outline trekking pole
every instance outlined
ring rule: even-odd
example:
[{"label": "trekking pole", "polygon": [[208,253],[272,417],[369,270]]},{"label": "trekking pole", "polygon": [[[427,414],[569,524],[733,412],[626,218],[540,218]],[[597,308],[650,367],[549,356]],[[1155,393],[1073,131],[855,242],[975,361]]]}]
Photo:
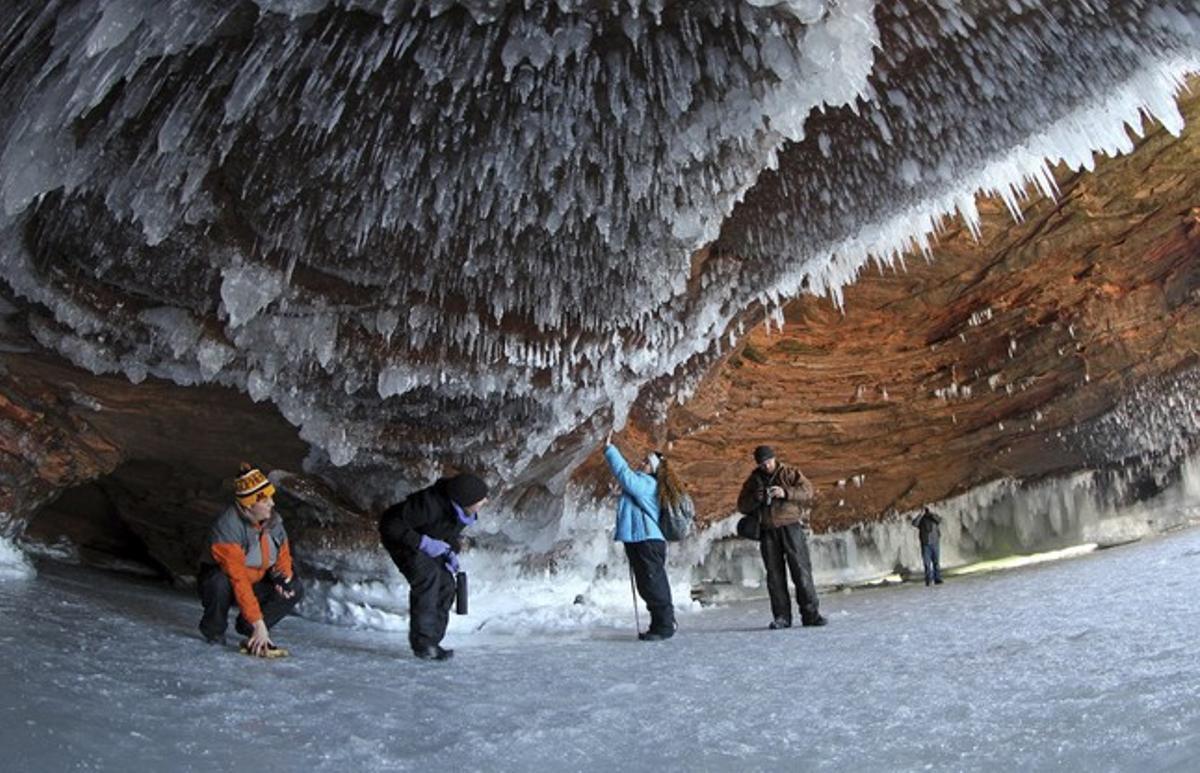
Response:
[{"label": "trekking pole", "polygon": [[635,619],[635,633],[640,634],[640,621],[638,611],[636,591],[635,586],[634,574],[631,563],[629,567],[631,587],[631,593],[633,604]]}]

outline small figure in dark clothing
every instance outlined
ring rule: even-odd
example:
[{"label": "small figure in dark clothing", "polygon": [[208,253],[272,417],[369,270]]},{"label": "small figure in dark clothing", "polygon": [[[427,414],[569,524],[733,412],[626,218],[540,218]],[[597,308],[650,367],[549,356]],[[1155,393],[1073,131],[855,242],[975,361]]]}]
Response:
[{"label": "small figure in dark clothing", "polygon": [[420,659],[445,660],[453,656],[453,650],[440,647],[448,624],[450,608],[455,598],[456,576],[459,570],[459,538],[464,528],[475,523],[479,510],[487,503],[488,485],[476,475],[463,473],[441,479],[431,486],[413,493],[401,502],[390,507],[382,514],[379,525],[382,543],[410,585],[410,618],[409,641],[414,654]]},{"label": "small figure in dark clothing", "polygon": [[926,586],[943,583],[940,568],[940,557],[939,546],[941,518],[926,506],[923,511],[912,519],[912,525],[919,530],[925,582]]},{"label": "small figure in dark clothing", "polygon": [[741,513],[758,517],[760,522],[760,548],[765,567],[773,618],[768,627],[773,630],[790,628],[792,624],[791,601],[787,584],[787,572],[791,574],[803,626],[824,626],[827,621],[819,612],[819,603],[813,579],[806,532],[811,504],[815,497],[815,491],[810,481],[796,468],[778,462],[773,448],[761,444],[754,451],[756,466],[744,483],[738,498],[738,509]]}]

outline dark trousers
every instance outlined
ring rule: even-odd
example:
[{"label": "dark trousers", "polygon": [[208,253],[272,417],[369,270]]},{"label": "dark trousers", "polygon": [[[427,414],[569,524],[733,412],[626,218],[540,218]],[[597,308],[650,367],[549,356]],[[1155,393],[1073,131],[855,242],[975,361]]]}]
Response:
[{"label": "dark trousers", "polygon": [[649,632],[669,636],[675,632],[675,619],[669,581],[666,571],[666,542],[661,540],[650,540],[641,542],[623,543],[633,573],[638,593],[645,602],[651,617]]},{"label": "dark trousers", "polygon": [[385,546],[393,560],[410,585],[409,603],[410,609],[409,642],[414,651],[424,650],[439,644],[445,635],[448,624],[450,609],[454,601],[456,585],[455,578],[446,568],[443,559],[433,559],[421,552],[402,545],[396,546]]},{"label": "dark trousers", "polygon": [[935,543],[922,545],[922,558],[924,566],[924,578],[927,586],[932,582],[941,582],[942,579],[940,571],[940,552],[938,543]]},{"label": "dark trousers", "polygon": [[787,582],[788,569],[796,589],[797,602],[802,619],[805,623],[818,617],[818,600],[812,576],[811,562],[805,534],[800,523],[777,527],[762,527],[760,537],[760,549],[766,570],[772,613],[775,619],[792,620],[790,597]]},{"label": "dark trousers", "polygon": [[[207,564],[202,567],[197,579],[197,587],[204,609],[199,628],[207,638],[218,638],[226,632],[229,609],[236,603],[231,582],[226,574],[217,565]],[[302,588],[299,582],[292,582],[293,598],[285,598],[274,589],[274,581],[269,574],[252,586],[261,609],[266,627],[272,628],[293,609],[302,597]],[[239,614],[238,627],[240,633],[246,634],[249,623]]]}]

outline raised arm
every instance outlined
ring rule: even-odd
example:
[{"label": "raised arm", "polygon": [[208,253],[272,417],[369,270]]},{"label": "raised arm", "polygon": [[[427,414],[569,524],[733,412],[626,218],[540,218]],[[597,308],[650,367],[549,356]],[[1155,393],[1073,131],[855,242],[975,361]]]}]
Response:
[{"label": "raised arm", "polygon": [[604,455],[612,473],[624,492],[629,495],[649,500],[653,498],[656,488],[656,484],[653,478],[637,473],[631,468],[615,445],[608,444],[605,449]]}]

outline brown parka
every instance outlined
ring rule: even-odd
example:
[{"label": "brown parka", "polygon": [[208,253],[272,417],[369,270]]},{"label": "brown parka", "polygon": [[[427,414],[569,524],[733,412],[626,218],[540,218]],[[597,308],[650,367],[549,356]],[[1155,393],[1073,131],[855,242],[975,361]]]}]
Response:
[{"label": "brown parka", "polygon": [[[811,483],[797,468],[777,462],[775,471],[769,474],[756,466],[743,485],[738,498],[738,510],[745,515],[759,515],[761,527],[778,527],[799,522],[804,529],[809,529],[810,506],[815,497],[815,490]],[[766,489],[771,486],[780,486],[787,496],[772,500],[770,504],[766,505]]]}]

